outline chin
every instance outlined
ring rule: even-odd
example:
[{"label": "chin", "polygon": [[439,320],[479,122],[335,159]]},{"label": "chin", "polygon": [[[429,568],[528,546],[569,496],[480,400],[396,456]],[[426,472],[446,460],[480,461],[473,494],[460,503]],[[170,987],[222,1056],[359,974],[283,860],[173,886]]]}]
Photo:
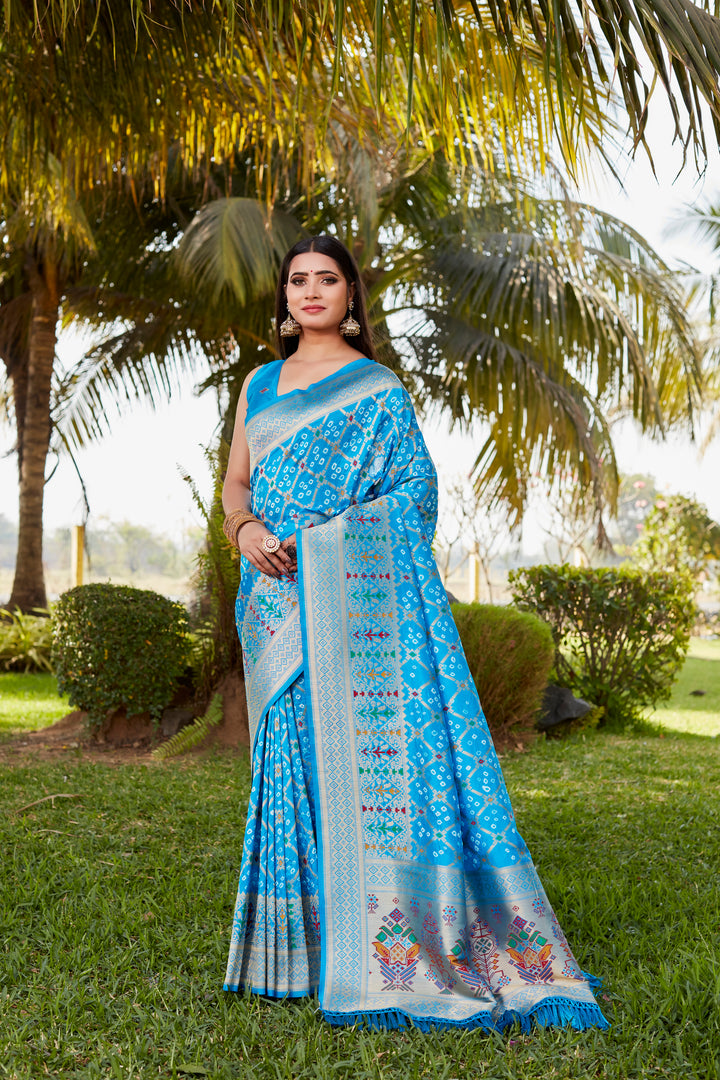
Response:
[{"label": "chin", "polygon": [[324,318],[322,319],[309,317],[304,319],[297,319],[302,328],[318,332],[332,333],[334,332],[339,333],[338,329],[340,320],[328,319]]}]

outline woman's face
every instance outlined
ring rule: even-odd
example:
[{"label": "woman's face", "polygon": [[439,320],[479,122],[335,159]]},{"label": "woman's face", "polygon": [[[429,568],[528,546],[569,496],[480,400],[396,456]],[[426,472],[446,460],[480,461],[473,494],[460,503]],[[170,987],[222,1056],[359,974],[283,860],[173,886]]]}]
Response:
[{"label": "woman's face", "polygon": [[336,330],[346,313],[349,300],[352,296],[353,286],[349,286],[337,262],[328,256],[315,252],[296,255],[290,264],[286,289],[286,295],[289,311],[303,329],[322,331]]}]

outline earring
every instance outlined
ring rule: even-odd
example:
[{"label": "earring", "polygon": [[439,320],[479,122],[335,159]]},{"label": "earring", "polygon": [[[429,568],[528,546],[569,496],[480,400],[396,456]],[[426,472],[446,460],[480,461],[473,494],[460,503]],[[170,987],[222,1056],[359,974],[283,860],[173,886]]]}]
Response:
[{"label": "earring", "polygon": [[284,322],[282,322],[279,328],[279,333],[282,338],[300,335],[301,330],[301,326],[290,313],[288,308],[288,315]]},{"label": "earring", "polygon": [[353,318],[352,314],[354,303],[351,298],[348,305],[348,313],[339,326],[339,332],[345,336],[358,336],[361,332],[360,324]]}]

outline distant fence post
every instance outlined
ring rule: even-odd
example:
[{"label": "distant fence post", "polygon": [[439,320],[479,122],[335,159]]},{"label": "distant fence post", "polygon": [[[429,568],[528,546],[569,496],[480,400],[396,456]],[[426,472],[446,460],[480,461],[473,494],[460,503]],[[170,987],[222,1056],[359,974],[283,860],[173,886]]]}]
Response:
[{"label": "distant fence post", "polygon": [[71,527],[71,587],[83,585],[84,553],[85,544],[84,541],[85,529],[84,525],[79,525]]},{"label": "distant fence post", "polygon": [[472,604],[478,602],[480,598],[480,561],[476,551],[468,553],[468,582],[469,600]]}]

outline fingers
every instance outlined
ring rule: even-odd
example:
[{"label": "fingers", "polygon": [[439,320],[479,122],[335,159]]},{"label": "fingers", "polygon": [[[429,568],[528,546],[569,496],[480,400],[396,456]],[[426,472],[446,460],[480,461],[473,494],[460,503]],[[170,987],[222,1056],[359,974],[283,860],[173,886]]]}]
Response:
[{"label": "fingers", "polygon": [[277,551],[266,557],[278,572],[277,576],[282,576],[291,573],[293,569],[293,561],[288,555],[281,546]]},{"label": "fingers", "polygon": [[254,546],[243,552],[246,558],[259,570],[266,575],[277,578],[294,573],[297,565],[285,552],[280,549],[274,553],[266,553],[261,546]]},{"label": "fingers", "polygon": [[275,553],[275,557],[279,560],[282,565],[287,567],[292,564],[292,559],[285,549],[281,546]]},{"label": "fingers", "polygon": [[295,537],[291,536],[284,540],[280,549],[287,558],[287,573],[292,574],[296,574],[298,565],[297,558],[297,549]]},{"label": "fingers", "polygon": [[[287,537],[274,552],[267,552],[263,545],[263,541],[271,534],[264,530],[261,525],[259,529],[252,523],[244,527],[239,534],[242,541],[240,548],[241,552],[255,568],[264,574],[276,578],[294,574],[297,569],[296,549],[294,536]],[[290,551],[286,550],[290,546]]]},{"label": "fingers", "polygon": [[280,549],[289,557],[290,561],[295,562],[297,561],[297,547],[294,536],[284,541]]}]

